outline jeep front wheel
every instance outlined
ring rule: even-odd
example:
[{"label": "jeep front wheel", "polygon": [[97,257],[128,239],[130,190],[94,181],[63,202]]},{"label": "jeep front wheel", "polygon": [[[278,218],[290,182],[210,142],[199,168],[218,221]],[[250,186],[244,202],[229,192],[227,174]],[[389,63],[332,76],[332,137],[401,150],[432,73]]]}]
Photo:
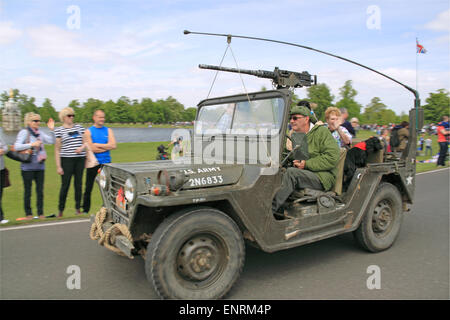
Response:
[{"label": "jeep front wheel", "polygon": [[227,293],[238,278],[243,267],[245,255],[245,247],[241,232],[232,219],[222,212],[211,208],[200,208],[174,214],[160,224],[153,235],[147,249],[145,267],[147,278],[153,285],[160,297],[171,299],[217,299],[222,297]]},{"label": "jeep front wheel", "polygon": [[400,193],[396,187],[389,183],[381,183],[378,187],[374,197],[367,210],[359,227],[354,233],[356,241],[365,249],[372,252],[377,252],[385,250],[392,246],[399,233],[402,220],[402,202]]}]

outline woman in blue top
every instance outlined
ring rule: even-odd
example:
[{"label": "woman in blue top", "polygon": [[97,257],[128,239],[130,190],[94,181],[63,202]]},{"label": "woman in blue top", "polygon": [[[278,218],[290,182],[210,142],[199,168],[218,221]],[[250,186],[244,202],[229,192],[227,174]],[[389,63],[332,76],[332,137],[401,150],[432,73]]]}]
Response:
[{"label": "woman in blue top", "polygon": [[[17,219],[24,220],[32,219],[31,196],[32,183],[34,179],[36,184],[37,200],[37,212],[40,218],[44,218],[43,207],[44,174],[45,168],[45,162],[47,155],[43,144],[54,144],[55,140],[53,132],[49,135],[39,130],[41,120],[40,115],[32,112],[30,112],[26,114],[25,113],[24,122],[26,128],[19,131],[14,147],[16,151],[32,150],[33,154],[31,163],[21,163],[21,169],[24,186],[24,206],[26,217]],[[54,120],[50,118],[47,124],[48,128],[52,131],[54,130]]]},{"label": "woman in blue top", "polygon": [[99,165],[92,168],[86,168],[86,177],[85,192],[83,198],[83,209],[84,213],[88,213],[90,209],[91,194],[96,175],[103,164],[111,162],[110,150],[116,149],[116,141],[112,130],[104,126],[105,118],[105,113],[101,110],[96,110],[93,115],[94,125],[85,131],[85,140],[89,148],[97,158]]}]

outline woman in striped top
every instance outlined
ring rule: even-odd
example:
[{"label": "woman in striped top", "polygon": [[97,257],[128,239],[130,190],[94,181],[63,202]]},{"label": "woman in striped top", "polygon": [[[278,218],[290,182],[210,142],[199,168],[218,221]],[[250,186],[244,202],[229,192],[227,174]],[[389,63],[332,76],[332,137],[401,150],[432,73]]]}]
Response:
[{"label": "woman in striped top", "polygon": [[72,176],[74,176],[75,200],[75,204],[76,214],[81,214],[80,209],[81,205],[83,172],[85,165],[86,154],[84,150],[85,145],[84,136],[85,128],[74,123],[74,110],[69,107],[60,110],[59,117],[63,125],[55,129],[55,156],[57,172],[61,177],[61,186],[59,196],[58,211],[59,209],[58,217],[62,217]]}]

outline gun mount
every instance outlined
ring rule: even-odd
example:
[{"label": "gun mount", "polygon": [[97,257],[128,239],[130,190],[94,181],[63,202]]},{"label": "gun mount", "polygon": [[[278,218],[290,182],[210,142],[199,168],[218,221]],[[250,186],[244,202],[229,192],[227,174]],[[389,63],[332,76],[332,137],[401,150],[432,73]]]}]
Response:
[{"label": "gun mount", "polygon": [[284,70],[281,70],[277,67],[275,67],[274,71],[256,70],[251,70],[231,68],[211,65],[200,64],[198,68],[238,73],[252,75],[257,77],[271,79],[278,89],[283,88],[297,88],[305,86],[311,86],[317,84],[317,76],[309,74],[307,71],[300,72],[296,72]]}]

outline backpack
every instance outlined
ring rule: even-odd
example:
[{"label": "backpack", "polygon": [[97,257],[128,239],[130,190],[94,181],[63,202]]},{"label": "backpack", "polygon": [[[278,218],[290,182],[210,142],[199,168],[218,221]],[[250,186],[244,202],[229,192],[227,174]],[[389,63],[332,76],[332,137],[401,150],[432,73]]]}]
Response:
[{"label": "backpack", "polygon": [[402,127],[400,126],[396,126],[392,129],[390,137],[390,144],[391,148],[395,148],[399,146],[400,145],[400,141],[399,137],[398,132]]}]

